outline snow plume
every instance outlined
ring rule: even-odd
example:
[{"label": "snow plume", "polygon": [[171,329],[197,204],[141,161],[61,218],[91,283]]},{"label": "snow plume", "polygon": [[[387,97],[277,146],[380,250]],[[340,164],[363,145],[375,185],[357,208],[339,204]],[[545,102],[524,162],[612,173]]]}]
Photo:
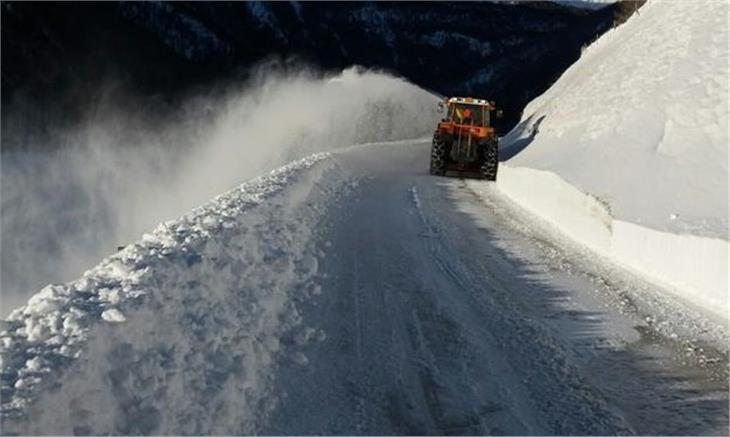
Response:
[{"label": "snow plume", "polygon": [[92,122],[71,132],[58,132],[54,144],[26,145],[2,152],[2,306],[0,317],[4,317],[43,285],[71,280],[122,245],[135,241],[144,232],[162,221],[174,218],[215,195],[277,166],[312,153],[365,142],[408,138],[427,134],[436,118],[434,96],[402,80],[382,73],[350,69],[336,75],[325,76],[302,69],[294,72],[266,66],[260,68],[246,85],[224,93],[223,97],[199,97],[189,102],[175,122],[155,123],[121,110],[99,111]]}]

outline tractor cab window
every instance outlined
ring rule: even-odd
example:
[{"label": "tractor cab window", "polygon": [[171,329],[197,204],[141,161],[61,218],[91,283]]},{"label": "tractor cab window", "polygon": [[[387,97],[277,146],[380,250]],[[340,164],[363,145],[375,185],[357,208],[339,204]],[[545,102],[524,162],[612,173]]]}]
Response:
[{"label": "tractor cab window", "polygon": [[480,127],[488,126],[489,122],[489,110],[485,111],[485,107],[480,105],[476,105],[455,103],[451,105],[449,112],[449,119],[459,124],[473,125]]}]

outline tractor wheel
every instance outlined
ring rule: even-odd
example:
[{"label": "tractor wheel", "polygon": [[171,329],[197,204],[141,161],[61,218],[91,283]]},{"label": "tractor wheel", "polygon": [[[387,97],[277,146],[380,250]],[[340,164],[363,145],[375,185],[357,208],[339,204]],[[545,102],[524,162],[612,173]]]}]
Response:
[{"label": "tractor wheel", "polygon": [[490,181],[495,181],[497,176],[498,162],[498,141],[488,141],[480,147],[482,156],[480,168],[480,172],[483,178]]},{"label": "tractor wheel", "polygon": [[446,171],[448,156],[448,145],[437,136],[434,136],[431,150],[430,169],[430,174],[442,176],[445,175]]}]

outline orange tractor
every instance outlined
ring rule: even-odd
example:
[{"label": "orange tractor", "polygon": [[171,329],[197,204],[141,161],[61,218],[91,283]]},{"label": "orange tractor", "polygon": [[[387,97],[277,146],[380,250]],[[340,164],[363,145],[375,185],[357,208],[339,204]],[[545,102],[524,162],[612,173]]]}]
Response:
[{"label": "orange tractor", "polygon": [[494,103],[480,99],[454,97],[445,99],[438,104],[440,112],[445,112],[445,117],[440,121],[434,134],[431,152],[430,173],[434,175],[446,175],[450,172],[456,172],[464,176],[471,176],[480,177],[492,181],[496,180],[498,164],[498,138],[495,130],[491,123],[493,117],[501,118],[501,111],[497,111]]}]

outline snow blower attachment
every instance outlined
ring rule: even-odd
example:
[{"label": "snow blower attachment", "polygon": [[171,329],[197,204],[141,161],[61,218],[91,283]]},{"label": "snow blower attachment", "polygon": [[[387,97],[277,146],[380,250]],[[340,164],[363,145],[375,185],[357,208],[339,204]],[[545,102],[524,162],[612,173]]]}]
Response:
[{"label": "snow blower attachment", "polygon": [[431,152],[430,173],[434,175],[444,175],[455,172],[462,176],[480,177],[492,181],[496,180],[498,161],[498,139],[495,129],[489,124],[493,117],[501,118],[501,111],[497,111],[494,103],[480,99],[453,97],[438,103],[440,112],[445,112],[445,116],[438,125],[434,134]]}]

